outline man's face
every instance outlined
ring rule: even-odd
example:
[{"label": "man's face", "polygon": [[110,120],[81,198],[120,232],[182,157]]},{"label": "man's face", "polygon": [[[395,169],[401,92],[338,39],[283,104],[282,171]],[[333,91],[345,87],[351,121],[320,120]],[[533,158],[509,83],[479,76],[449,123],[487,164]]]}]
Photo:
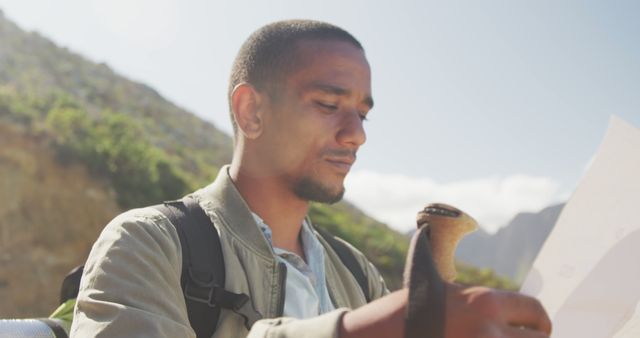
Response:
[{"label": "man's face", "polygon": [[270,106],[270,111],[265,118],[265,129],[260,141],[270,158],[265,158],[294,193],[301,199],[329,203],[340,201],[344,192],[344,179],[355,160],[357,150],[366,140],[363,121],[372,106],[370,69],[363,52],[349,43],[330,40],[299,41],[295,66],[285,78],[285,82]]}]

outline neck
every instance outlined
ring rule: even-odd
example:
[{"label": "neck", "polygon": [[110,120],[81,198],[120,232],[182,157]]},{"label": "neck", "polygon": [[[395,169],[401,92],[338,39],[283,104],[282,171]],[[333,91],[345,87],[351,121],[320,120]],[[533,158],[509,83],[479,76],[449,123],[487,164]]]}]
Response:
[{"label": "neck", "polygon": [[303,252],[300,237],[300,233],[303,221],[308,212],[309,202],[298,198],[283,181],[281,177],[270,175],[257,171],[253,172],[244,167],[234,158],[230,170],[230,175],[236,187],[252,211],[262,218],[271,229],[273,246],[295,253],[303,257]]}]

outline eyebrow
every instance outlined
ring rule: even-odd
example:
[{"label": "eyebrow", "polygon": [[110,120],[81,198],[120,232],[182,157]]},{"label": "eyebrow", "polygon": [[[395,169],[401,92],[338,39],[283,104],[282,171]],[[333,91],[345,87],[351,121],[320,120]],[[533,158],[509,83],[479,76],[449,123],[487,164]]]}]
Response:
[{"label": "eyebrow", "polygon": [[[341,96],[347,96],[352,93],[350,90],[340,87],[324,83],[313,83],[308,87],[313,90],[319,90],[331,94]],[[364,105],[365,104],[371,109],[373,108],[374,104],[373,98],[369,94],[363,101]]]}]

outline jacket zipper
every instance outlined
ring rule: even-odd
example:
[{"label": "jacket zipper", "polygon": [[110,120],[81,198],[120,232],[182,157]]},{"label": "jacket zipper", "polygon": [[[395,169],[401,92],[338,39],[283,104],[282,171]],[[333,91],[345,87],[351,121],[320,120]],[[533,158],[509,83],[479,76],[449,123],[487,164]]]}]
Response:
[{"label": "jacket zipper", "polygon": [[278,278],[280,290],[277,306],[277,310],[276,317],[281,317],[283,316],[285,300],[286,292],[286,283],[287,269],[285,264],[279,261],[278,266],[279,274]]}]

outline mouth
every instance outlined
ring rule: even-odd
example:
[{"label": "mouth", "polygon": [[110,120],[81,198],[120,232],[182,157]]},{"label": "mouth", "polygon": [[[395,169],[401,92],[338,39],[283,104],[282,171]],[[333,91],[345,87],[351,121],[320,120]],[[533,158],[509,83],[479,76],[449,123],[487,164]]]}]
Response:
[{"label": "mouth", "polygon": [[347,173],[349,171],[355,160],[354,158],[327,158],[326,161],[335,168],[336,168],[340,171]]}]

